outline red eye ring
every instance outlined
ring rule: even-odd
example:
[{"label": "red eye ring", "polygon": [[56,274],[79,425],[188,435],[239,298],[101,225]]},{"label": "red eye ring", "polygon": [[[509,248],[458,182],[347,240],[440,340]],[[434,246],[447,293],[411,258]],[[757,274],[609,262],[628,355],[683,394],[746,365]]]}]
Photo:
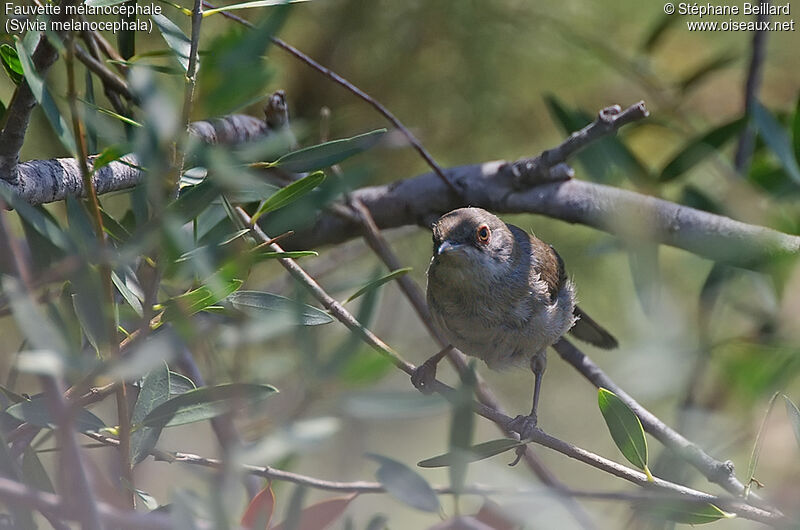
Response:
[{"label": "red eye ring", "polygon": [[486,224],[480,225],[476,231],[476,238],[478,242],[485,245],[489,242],[491,234],[489,227]]}]

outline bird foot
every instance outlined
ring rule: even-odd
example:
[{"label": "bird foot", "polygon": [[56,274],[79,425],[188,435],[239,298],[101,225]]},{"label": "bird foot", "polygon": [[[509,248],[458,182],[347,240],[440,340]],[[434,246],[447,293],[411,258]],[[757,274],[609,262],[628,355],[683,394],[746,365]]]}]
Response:
[{"label": "bird foot", "polygon": [[430,363],[426,361],[422,364],[416,367],[411,375],[411,381],[415,388],[424,394],[428,395],[433,393],[433,384],[436,379],[436,375],[437,367],[436,363]]},{"label": "bird foot", "polygon": [[518,415],[507,424],[507,429],[518,433],[522,441],[530,438],[537,428],[537,417],[535,413],[526,416]]}]

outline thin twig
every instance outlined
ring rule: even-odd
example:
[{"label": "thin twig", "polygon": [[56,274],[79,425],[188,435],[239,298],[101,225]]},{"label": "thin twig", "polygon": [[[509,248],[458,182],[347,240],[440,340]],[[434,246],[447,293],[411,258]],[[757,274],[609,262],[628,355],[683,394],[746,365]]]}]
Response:
[{"label": "thin twig", "polygon": [[[308,56],[279,38],[273,36],[269,38],[271,42],[323,75],[346,89],[371,106],[401,132],[412,146],[431,168],[437,176],[456,197],[461,197],[461,192],[448,177],[445,172],[437,163],[408,128],[385,107],[378,101],[337,73],[318,63]],[[244,19],[226,11],[221,11],[222,15],[247,27],[253,29],[255,25]],[[215,9],[214,5],[206,1],[202,1],[204,6],[211,9]]]},{"label": "thin twig", "polygon": [[86,67],[100,78],[106,88],[114,91],[122,95],[130,101],[134,98],[129,89],[126,81],[121,78],[79,45],[75,45],[75,57],[79,59]]}]

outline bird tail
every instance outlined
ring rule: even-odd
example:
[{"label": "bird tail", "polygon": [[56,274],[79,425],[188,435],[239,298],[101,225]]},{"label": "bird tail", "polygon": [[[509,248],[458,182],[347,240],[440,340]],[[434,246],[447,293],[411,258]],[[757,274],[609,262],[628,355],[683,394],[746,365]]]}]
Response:
[{"label": "bird tail", "polygon": [[568,332],[580,340],[588,343],[603,349],[615,349],[618,345],[618,341],[606,330],[598,324],[577,306],[575,306],[574,313],[577,319],[574,325]]}]

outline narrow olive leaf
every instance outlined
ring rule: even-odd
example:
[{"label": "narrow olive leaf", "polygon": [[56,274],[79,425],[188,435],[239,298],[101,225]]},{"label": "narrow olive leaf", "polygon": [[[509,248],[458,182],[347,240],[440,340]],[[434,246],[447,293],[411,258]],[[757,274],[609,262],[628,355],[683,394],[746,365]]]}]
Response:
[{"label": "narrow olive leaf", "polygon": [[191,50],[191,41],[178,26],[165,16],[160,14],[154,14],[150,16],[156,25],[167,44],[175,53],[177,59],[183,68],[184,74],[188,69],[189,57]]},{"label": "narrow olive leaf", "polygon": [[60,250],[69,251],[73,250],[75,245],[61,227],[49,217],[18,197],[9,186],[0,186],[0,197],[9,205],[24,219],[28,222],[33,229]]},{"label": "narrow olive leaf", "polygon": [[286,251],[282,252],[266,251],[253,251],[253,257],[256,262],[269,259],[276,259],[287,258],[294,259],[311,256],[318,256],[317,251]]},{"label": "narrow olive leaf", "polygon": [[[38,398],[33,400],[20,403],[13,405],[5,411],[15,418],[29,423],[39,427],[57,427],[57,422],[52,419],[46,400],[42,398]],[[85,409],[79,409],[74,419],[74,427],[81,432],[97,432],[106,427],[102,420],[92,413]]]},{"label": "narrow olive leaf", "polygon": [[17,279],[9,276],[1,276],[0,285],[4,294],[8,297],[12,312],[17,325],[33,347],[41,350],[53,352],[54,356],[59,357],[68,350],[68,343],[58,328],[50,319],[40,312],[34,300]]},{"label": "narrow olive leaf", "polygon": [[167,211],[177,216],[180,222],[185,223],[197,217],[202,211],[206,209],[219,194],[220,190],[209,181],[205,180],[198,184],[182,190],[178,199],[170,204],[167,208]]},{"label": "narrow olive leaf", "polygon": [[[468,461],[473,462],[483,460],[503,453],[522,445],[526,442],[512,439],[501,438],[475,445],[468,449]],[[461,456],[446,453],[419,462],[417,465],[425,468],[448,467],[458,462]]]},{"label": "narrow olive leaf", "polygon": [[61,114],[56,104],[49,91],[45,85],[43,80],[38,74],[32,60],[23,44],[22,40],[17,39],[16,44],[16,48],[19,60],[23,69],[26,81],[37,102],[44,112],[54,131],[63,145],[71,153],[76,153],[76,144],[70,127],[67,122]]},{"label": "narrow olive leaf", "polygon": [[379,287],[384,284],[404,275],[413,270],[411,267],[406,267],[395,270],[388,274],[380,278],[374,280],[365,285],[348,298],[345,302],[345,304]]},{"label": "narrow olive leaf", "polygon": [[1,123],[5,122],[3,121],[5,116],[6,111],[6,107],[4,103],[1,100],[0,102],[0,123]]},{"label": "narrow olive leaf", "polygon": [[255,405],[278,391],[271,385],[240,383],[231,383],[214,386],[201,387],[173,397],[153,409],[141,422],[141,426],[157,426],[162,425],[167,427],[197,422],[207,420],[220,415],[235,407]]},{"label": "narrow olive leaf", "polygon": [[203,12],[203,17],[210,16],[223,11],[228,11],[246,9],[261,7],[267,7],[292,3],[299,3],[308,1],[310,0],[257,0],[255,1],[247,2],[219,7],[220,8],[209,9]]},{"label": "narrow olive leaf", "polygon": [[36,451],[33,447],[29,446],[24,450],[21,472],[22,470],[24,482],[33,488],[50,493],[56,493],[53,484]]},{"label": "narrow olive leaf", "polygon": [[[101,107],[89,101],[79,98],[77,100],[84,104],[88,107],[98,112],[107,115],[129,125],[142,128],[144,126],[142,124],[108,109]],[[119,62],[117,61],[110,61],[113,62]],[[128,1],[130,0],[123,0]]]},{"label": "narrow olive leaf", "polygon": [[762,438],[770,415],[773,409],[775,403],[780,394],[779,392],[775,392],[771,398],[759,428],[753,447],[748,465],[747,475],[745,483],[744,497],[747,498],[750,492],[751,486],[755,480],[755,474],[760,454],[762,443]]},{"label": "narrow olive leaf", "polygon": [[366,150],[377,144],[386,132],[386,128],[373,131],[349,138],[336,140],[294,151],[281,157],[271,165],[280,167],[290,172],[297,173],[307,172],[329,167]]},{"label": "narrow olive leaf", "polygon": [[[170,398],[170,373],[166,363],[162,363],[160,367],[156,368],[146,375],[142,381],[138,397],[134,407],[131,419],[132,425],[140,424],[147,415]],[[154,426],[145,426],[134,431],[131,435],[131,447],[130,452],[131,464],[135,466],[146,458],[155,446],[161,433],[160,425]]]},{"label": "narrow olive leaf", "polygon": [[660,297],[661,273],[659,255],[659,245],[646,242],[637,242],[638,244],[628,244],[628,257],[631,274],[637,297],[645,313],[652,317],[660,306],[659,301]]},{"label": "narrow olive leaf", "polygon": [[613,392],[601,387],[598,391],[598,404],[614,441],[622,453],[631,464],[645,471],[649,480],[653,480],[648,468],[648,450],[644,431],[639,419],[627,405],[617,396]]},{"label": "narrow olive leaf", "polygon": [[689,141],[672,159],[662,170],[657,179],[661,182],[667,182],[673,180],[692,168],[733,138],[742,130],[746,123],[745,118],[740,118],[713,128],[700,136]]},{"label": "narrow olive leaf", "polygon": [[680,500],[646,500],[636,504],[636,511],[646,517],[660,521],[671,521],[683,524],[696,525],[710,523],[722,519],[736,518],[735,514],[724,512],[716,506],[710,503],[698,503]]},{"label": "narrow olive leaf", "polygon": [[775,118],[764,106],[756,102],[752,111],[754,121],[761,137],[765,143],[773,152],[779,160],[783,168],[786,172],[795,182],[800,184],[800,166],[794,152],[790,139],[780,123]]},{"label": "narrow olive leaf", "polygon": [[467,371],[461,374],[461,382],[452,400],[448,398],[451,402],[452,412],[449,436],[449,449],[456,459],[448,469],[450,484],[454,491],[457,499],[464,486],[466,479],[471,447],[474,434],[475,416],[472,405],[472,398],[476,384],[475,363],[471,362]]},{"label": "narrow olive leaf", "polygon": [[117,273],[112,271],[111,276],[113,282],[117,289],[129,305],[131,306],[138,316],[143,317],[143,309],[142,304],[138,297],[132,292],[123,279],[121,279]]},{"label": "narrow olive leaf", "polygon": [[172,298],[164,303],[164,313],[161,320],[168,321],[174,321],[175,319],[189,317],[207,308],[216,304],[236,291],[244,282],[238,279],[234,279],[225,283],[220,290],[216,291],[207,286],[203,286],[182,295]]},{"label": "narrow olive leaf", "polygon": [[786,396],[784,394],[785,407],[797,441],[797,442],[800,447],[800,411],[796,405]]},{"label": "narrow olive leaf", "polygon": [[91,160],[92,164],[92,171],[93,173],[113,162],[118,160],[127,154],[125,150],[123,150],[121,146],[113,145],[106,148],[98,155]]},{"label": "narrow olive leaf", "polygon": [[182,394],[195,389],[196,386],[192,380],[181,374],[170,371],[169,374],[169,391],[171,396]]},{"label": "narrow olive leaf", "polygon": [[275,496],[270,483],[253,497],[241,519],[241,526],[248,530],[252,530],[269,529],[271,520],[275,506]]},{"label": "narrow olive leaf", "polygon": [[642,50],[646,52],[652,52],[670,27],[679,17],[665,16],[659,14],[657,19],[648,33],[641,46]]},{"label": "narrow olive leaf", "polygon": [[308,326],[325,324],[335,321],[329,314],[315,307],[303,304],[288,298],[265,292],[242,290],[232,294],[227,299],[234,308],[255,316],[266,316],[274,312],[297,316],[299,324]]},{"label": "narrow olive leaf", "polygon": [[366,456],[378,462],[380,466],[376,472],[376,476],[379,481],[386,489],[389,494],[398,500],[414,508],[427,512],[438,513],[440,509],[440,504],[436,493],[424,478],[404,464],[390,458],[375,454],[367,454]]},{"label": "narrow olive leaf", "polygon": [[264,201],[251,218],[254,224],[262,215],[281,208],[303,196],[320,185],[326,178],[323,172],[319,171],[310,174],[298,180],[279,190]]},{"label": "narrow olive leaf", "polygon": [[17,51],[13,46],[3,43],[5,44],[0,45],[0,60],[6,73],[15,85],[18,85],[24,78],[24,73]]},{"label": "narrow olive leaf", "polygon": [[681,92],[685,92],[697,84],[709,75],[728,66],[733,62],[738,59],[737,55],[730,53],[726,51],[702,64],[682,79],[678,84]]}]

